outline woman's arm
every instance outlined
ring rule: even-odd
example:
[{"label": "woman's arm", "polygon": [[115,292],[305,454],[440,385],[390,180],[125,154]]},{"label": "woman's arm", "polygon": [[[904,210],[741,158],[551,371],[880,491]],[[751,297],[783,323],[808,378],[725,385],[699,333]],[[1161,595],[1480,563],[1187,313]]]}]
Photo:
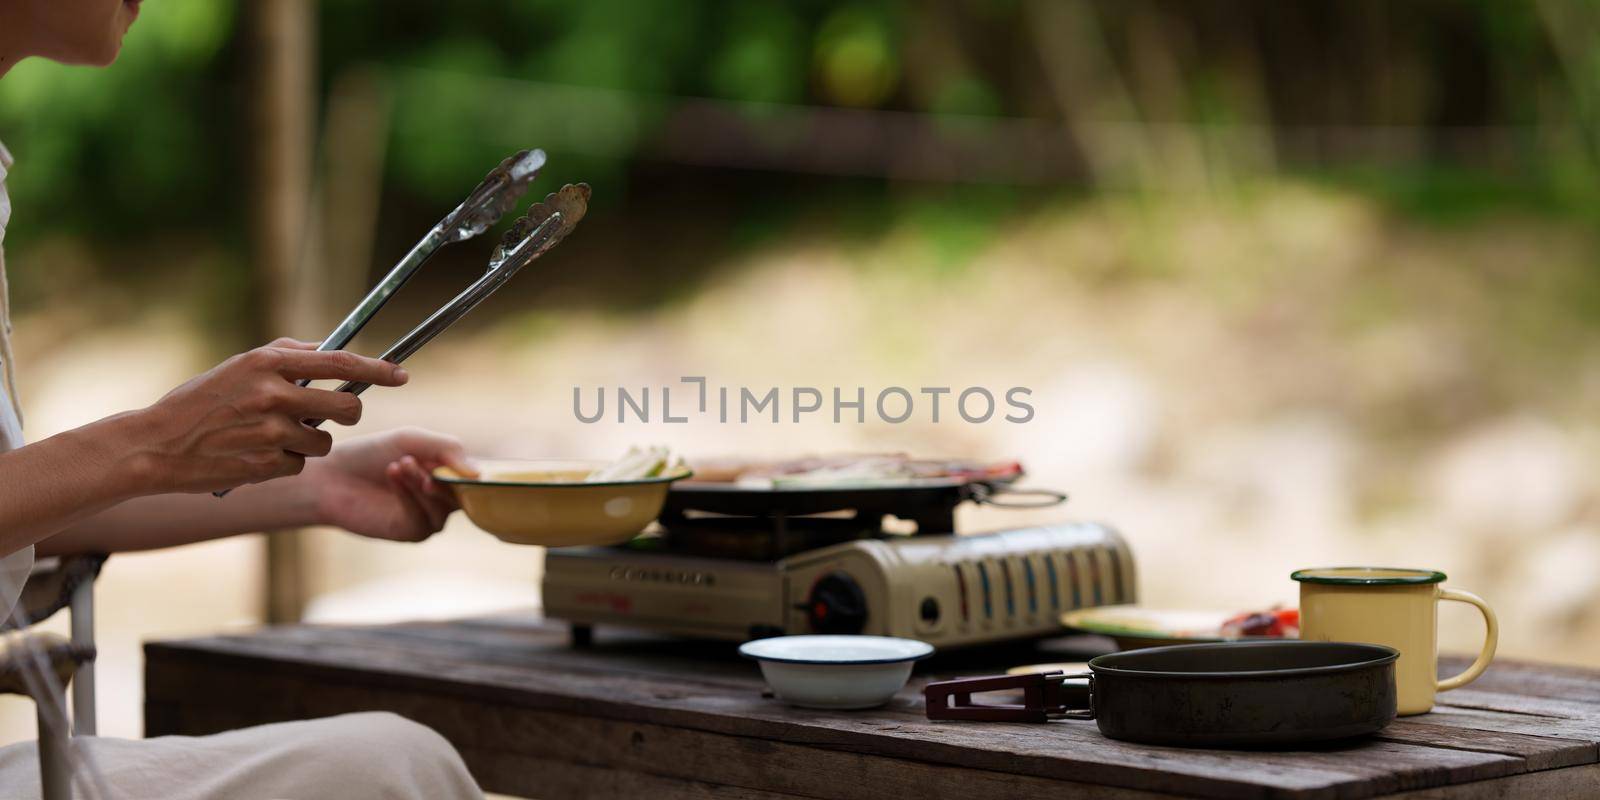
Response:
[{"label": "woman's arm", "polygon": [[307,458],[327,455],[332,447],[330,435],[301,423],[308,418],[350,425],[360,419],[360,400],[351,394],[297,386],[299,378],[351,380],[386,386],[403,385],[407,374],[394,364],[341,351],[317,352],[308,344],[282,340],[237,356],[174,390],[149,408],[115,416],[0,456],[0,556],[34,544],[112,506],[141,496],[184,492],[200,493],[258,483],[301,472]]},{"label": "woman's arm", "polygon": [[368,537],[415,541],[437,532],[456,505],[452,495],[428,476],[432,469],[443,464],[471,475],[460,443],[451,437],[411,428],[357,438],[340,444],[325,458],[314,459],[300,475],[241,488],[222,500],[206,495],[169,495],[138,498],[86,518],[37,544],[40,555],[67,555],[92,552],[104,553],[170,547],[239,533],[314,525],[334,525]]},{"label": "woman's arm", "polygon": [[0,455],[0,553],[10,553],[34,543],[75,522],[147,492],[152,480],[146,473],[150,465],[133,444],[136,439],[138,425],[132,416],[124,413]]},{"label": "woman's arm", "polygon": [[249,531],[276,530],[318,524],[316,498],[305,483],[291,479],[239,487],[222,500],[207,494],[172,494],[138,497],[75,521],[70,526],[36,543],[39,556],[121,552],[163,548],[203,541]]}]

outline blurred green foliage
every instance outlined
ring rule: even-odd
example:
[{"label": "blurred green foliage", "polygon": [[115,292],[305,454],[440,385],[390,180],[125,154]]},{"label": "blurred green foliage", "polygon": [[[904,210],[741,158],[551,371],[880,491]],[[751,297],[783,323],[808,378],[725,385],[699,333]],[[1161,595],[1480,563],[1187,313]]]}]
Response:
[{"label": "blurred green foliage", "polygon": [[893,20],[883,8],[866,4],[839,8],[825,18],[816,37],[815,57],[821,80],[829,95],[844,106],[875,107],[881,105],[892,93],[899,77],[900,59],[896,49],[897,37]]},{"label": "blurred green foliage", "polygon": [[114,70],[64,67],[36,59],[24,60],[0,81],[0,136],[20,161],[7,182],[16,207],[11,241],[25,243],[39,231],[70,232],[94,238],[113,238],[167,227],[224,223],[227,208],[216,203],[217,193],[238,180],[234,162],[239,134],[229,113],[233,78],[221,57],[235,29],[234,6],[205,0],[163,0],[141,19]]},{"label": "blurred green foliage", "polygon": [[[318,87],[323,97],[345,74],[372,74],[391,98],[383,220],[402,238],[446,208],[491,165],[515,148],[537,143],[552,153],[549,182],[583,179],[597,185],[597,203],[618,209],[672,169],[679,180],[705,164],[660,164],[659,141],[675,112],[709,97],[753,120],[786,108],[829,107],[913,114],[937,130],[981,143],[993,120],[1015,119],[1062,126],[1110,121],[1131,126],[1131,135],[1080,139],[1085,162],[1236,128],[1256,136],[1268,167],[1344,181],[1425,218],[1448,222],[1503,207],[1544,214],[1594,214],[1598,209],[1594,164],[1593,129],[1600,84],[1600,49],[1589,46],[1599,16],[1584,3],[1426,0],[1403,4],[1366,0],[1337,4],[1139,2],[828,0],[779,4],[741,0],[456,2],[445,5],[417,0],[328,0],[318,4]],[[201,237],[230,253],[244,270],[253,57],[246,6],[209,0],[163,0],[146,5],[118,64],[104,72],[27,60],[0,81],[0,134],[20,160],[10,182],[16,208],[8,245],[23,250],[43,236],[68,234],[97,245],[177,234]],[[971,195],[896,180],[888,173],[855,175],[831,195],[822,181],[791,185],[782,197],[746,185],[729,234],[759,238],[820,202],[872,208],[837,215],[844,225],[904,217],[954,264],[979,247],[1008,208],[1008,186],[985,194],[982,213],[970,210]],[[1339,149],[1350,131],[1397,139],[1379,158]],[[1237,173],[1228,149],[1198,143],[1209,175]],[[1064,197],[1102,189],[1088,172],[1082,181],[1020,193]],[[1160,188],[1167,170],[1146,170],[1147,188]],[[1051,49],[1056,41],[1075,42],[1065,62]],[[772,174],[751,173],[749,185],[773,182]]]}]

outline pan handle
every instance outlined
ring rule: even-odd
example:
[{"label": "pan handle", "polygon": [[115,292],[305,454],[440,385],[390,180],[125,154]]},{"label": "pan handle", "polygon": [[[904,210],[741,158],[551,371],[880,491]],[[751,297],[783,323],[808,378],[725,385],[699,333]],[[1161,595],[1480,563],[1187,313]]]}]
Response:
[{"label": "pan handle", "polygon": [[[1066,674],[1058,672],[956,679],[929,683],[924,687],[925,713],[929,720],[964,720],[1010,722],[1044,722],[1057,719],[1094,719],[1093,702],[1093,673]],[[989,704],[973,702],[972,695],[976,693],[1022,689],[1024,701],[1020,704]],[[1083,681],[1083,687],[1066,687],[1066,681]],[[1068,702],[1085,703],[1088,708],[1068,708]]]},{"label": "pan handle", "polygon": [[[971,500],[979,504],[1005,508],[1047,508],[1067,502],[1068,497],[1066,493],[1050,489],[1038,488],[1015,489],[1005,484],[976,483],[969,484]],[[1015,498],[1038,498],[1034,499],[1001,500],[1000,496],[1009,496]]]}]

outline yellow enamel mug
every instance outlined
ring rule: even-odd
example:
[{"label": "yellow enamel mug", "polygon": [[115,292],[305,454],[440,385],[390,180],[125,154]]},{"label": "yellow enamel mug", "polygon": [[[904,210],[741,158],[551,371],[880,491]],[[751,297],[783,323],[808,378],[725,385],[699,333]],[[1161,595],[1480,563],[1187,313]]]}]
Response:
[{"label": "yellow enamel mug", "polygon": [[[1479,677],[1491,661],[1497,648],[1498,626],[1495,614],[1485,601],[1472,593],[1439,586],[1447,578],[1443,572],[1430,570],[1363,567],[1301,569],[1290,576],[1300,584],[1301,639],[1317,641],[1342,641],[1387,645],[1401,652],[1396,667],[1397,710],[1399,715],[1422,714],[1432,709],[1436,692],[1462,687]],[[1486,640],[1476,660],[1462,673],[1444,680],[1437,679],[1437,606],[1440,599],[1464,602],[1479,608],[1486,625]]]}]

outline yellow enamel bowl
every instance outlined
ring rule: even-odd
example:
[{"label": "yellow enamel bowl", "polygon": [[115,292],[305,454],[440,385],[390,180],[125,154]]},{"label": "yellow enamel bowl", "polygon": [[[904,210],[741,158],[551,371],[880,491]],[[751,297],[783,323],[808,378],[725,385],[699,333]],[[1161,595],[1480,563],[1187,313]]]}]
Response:
[{"label": "yellow enamel bowl", "polygon": [[470,520],[479,527],[506,542],[551,547],[608,545],[619,544],[633,538],[660,514],[671,483],[693,475],[688,468],[679,467],[660,477],[614,482],[583,482],[586,476],[605,462],[538,460],[499,460],[481,462],[478,477],[465,477],[444,466],[433,471],[434,479],[449,486]]}]

